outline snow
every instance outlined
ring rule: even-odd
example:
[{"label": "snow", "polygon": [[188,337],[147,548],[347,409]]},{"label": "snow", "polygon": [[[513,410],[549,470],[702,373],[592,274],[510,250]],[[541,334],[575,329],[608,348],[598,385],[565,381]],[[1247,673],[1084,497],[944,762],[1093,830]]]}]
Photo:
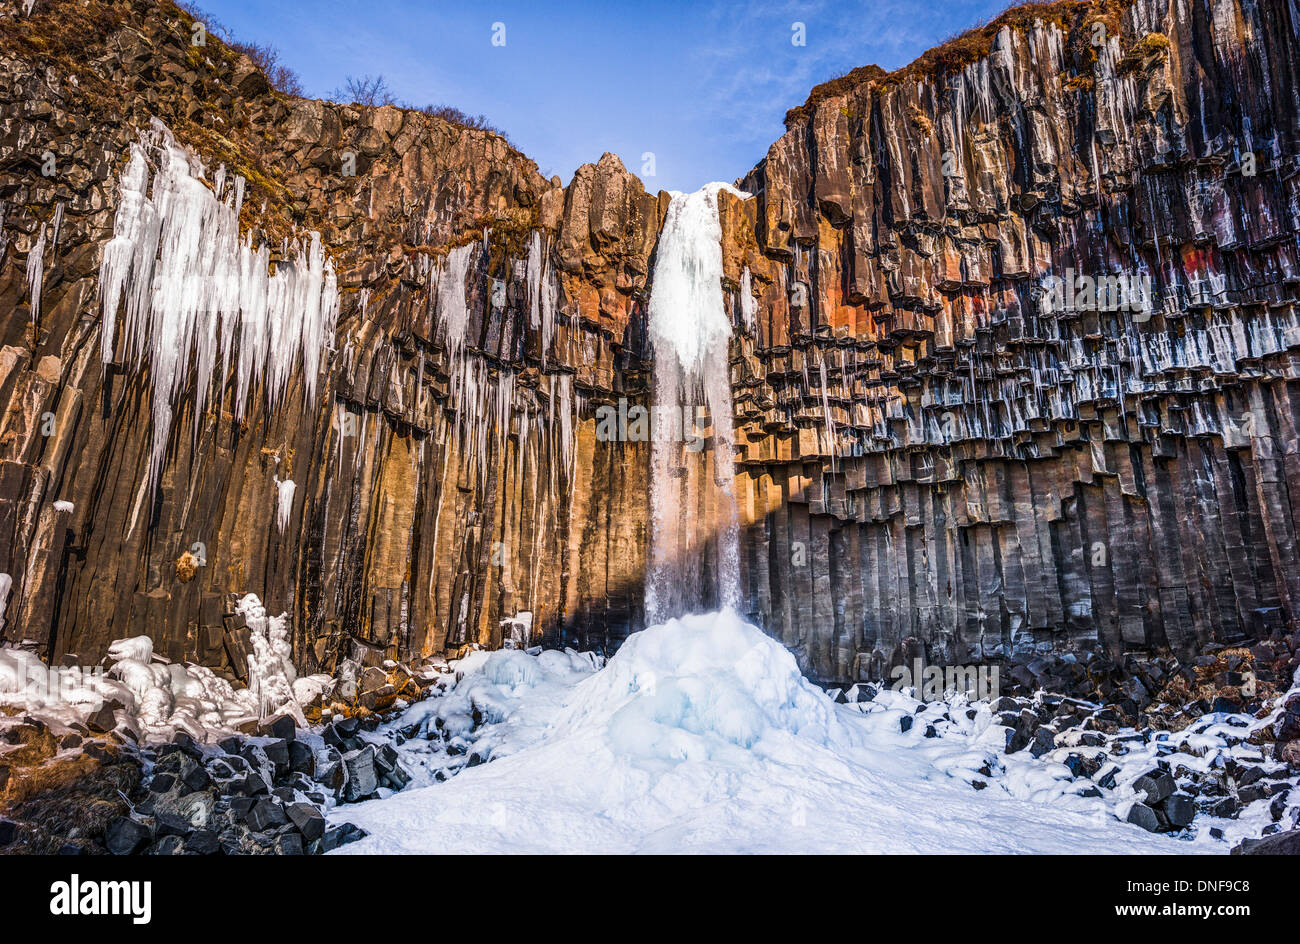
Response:
[{"label": "snow", "polygon": [[295,717],[301,727],[307,726],[300,707],[325,690],[332,680],[323,674],[298,678],[289,658],[288,617],[270,617],[256,594],[246,594],[235,606],[250,628],[254,653],[249,659],[249,687],[240,689],[202,665],[172,663],[154,651],[153,639],[144,635],[112,641],[107,650],[107,672],[98,667],[49,667],[33,652],[17,648],[0,648],[0,704],[16,706],[44,720],[66,724],[84,720],[111,699],[125,706],[116,712],[117,728],[131,731],[139,740],[170,742],[175,732],[184,731],[200,742],[213,742],[239,728],[242,724],[283,710]]},{"label": "snow", "polygon": [[[392,728],[435,730],[491,762],[465,768],[446,782],[435,782],[448,757],[421,737],[411,737],[399,748],[414,785],[399,794],[333,810],[332,819],[352,821],[371,834],[340,853],[637,853],[700,852],[1073,853],[1081,850],[1142,854],[1227,851],[1226,845],[1199,834],[1194,842],[1155,836],[1117,819],[1109,801],[1071,794],[1065,765],[1002,754],[1006,729],[995,724],[987,704],[927,705],[925,710],[950,716],[942,736],[926,738],[923,722],[902,733],[899,719],[921,705],[903,692],[886,692],[864,705],[841,705],[803,678],[790,652],[729,610],[672,620],[631,636],[609,662],[572,652],[507,650],[474,654],[454,667],[462,679],[449,694],[413,705]],[[990,762],[1006,764],[1008,773],[978,792],[969,784],[979,766]]]},{"label": "snow", "polygon": [[250,629],[253,652],[248,658],[248,689],[256,700],[260,717],[267,717],[280,711],[286,711],[294,717],[300,727],[307,727],[306,722],[295,695],[294,684],[297,677],[292,660],[292,651],[287,614],[271,617],[257,595],[249,593],[236,603],[235,612],[243,617]]}]

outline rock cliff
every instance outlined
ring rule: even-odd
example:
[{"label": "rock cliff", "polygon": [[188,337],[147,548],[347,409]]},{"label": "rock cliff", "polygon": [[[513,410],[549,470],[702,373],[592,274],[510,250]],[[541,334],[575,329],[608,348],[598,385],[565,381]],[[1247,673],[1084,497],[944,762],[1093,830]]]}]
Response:
[{"label": "rock cliff", "polygon": [[[610,154],[559,186],[499,136],[410,110],[339,105],[280,95],[259,71],[166,1],[39,0],[29,15],[5,2],[0,40],[0,575],[0,630],[8,641],[32,640],[48,658],[99,658],[110,639],[147,632],[167,656],[243,671],[238,597],[250,592],[291,615],[295,659],[312,672],[346,657],[420,656],[504,637],[610,646],[643,624],[651,444],[598,438],[597,407],[650,399],[646,306],[668,194],[653,195]],[[870,66],[814,90],[762,162],[719,201],[731,343],[742,598],[751,618],[793,648],[807,672],[825,681],[877,676],[913,639],[950,663],[1042,649],[1191,650],[1208,641],[1267,635],[1295,620],[1298,599],[1300,272],[1300,15],[1287,0],[1108,1],[1023,6],[889,74]],[[175,235],[157,253],[204,260],[206,283],[148,281],[156,257],[142,220]],[[132,313],[132,292],[174,288],[174,319]],[[158,179],[171,180],[184,201],[159,204]],[[104,276],[125,271],[121,304]],[[310,282],[310,306],[283,300]],[[131,189],[133,165],[155,189]]]}]

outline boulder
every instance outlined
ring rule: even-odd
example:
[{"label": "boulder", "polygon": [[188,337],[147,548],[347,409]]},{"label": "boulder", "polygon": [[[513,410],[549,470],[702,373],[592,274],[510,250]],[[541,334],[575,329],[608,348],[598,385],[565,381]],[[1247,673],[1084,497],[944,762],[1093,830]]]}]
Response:
[{"label": "boulder", "polygon": [[1146,802],[1153,805],[1159,803],[1174,793],[1177,787],[1175,780],[1168,772],[1158,769],[1154,769],[1140,776],[1133,784],[1134,791],[1141,795],[1145,795]]},{"label": "boulder", "polygon": [[1154,808],[1142,803],[1135,803],[1126,816],[1126,822],[1137,825],[1150,832],[1158,832],[1162,826]]},{"label": "boulder", "polygon": [[322,837],[325,831],[325,820],[320,810],[311,804],[299,802],[287,805],[285,811],[289,821],[302,835],[308,843]]},{"label": "boulder", "polygon": [[1246,839],[1230,851],[1232,855],[1300,855],[1300,830],[1283,831],[1260,839]]},{"label": "boulder", "polygon": [[343,756],[342,761],[346,774],[343,798],[345,802],[355,802],[370,796],[378,789],[378,781],[375,769],[375,753],[372,745],[367,745],[360,749],[349,752]]},{"label": "boulder", "polygon": [[112,855],[129,855],[138,852],[148,844],[152,837],[151,830],[143,824],[127,816],[120,816],[109,823],[105,835],[105,846]]}]

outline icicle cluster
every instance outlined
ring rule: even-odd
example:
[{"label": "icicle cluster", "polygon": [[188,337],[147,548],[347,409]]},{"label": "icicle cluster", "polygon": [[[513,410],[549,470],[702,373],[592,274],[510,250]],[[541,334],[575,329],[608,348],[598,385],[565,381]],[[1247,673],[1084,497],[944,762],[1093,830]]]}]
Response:
[{"label": "icicle cluster", "polygon": [[236,604],[236,612],[244,618],[251,632],[252,653],[248,658],[248,688],[257,699],[260,714],[263,718],[279,711],[289,712],[305,727],[306,723],[294,692],[294,686],[297,676],[292,661],[292,649],[289,634],[287,613],[272,618],[256,594],[248,594]]},{"label": "icicle cluster", "polygon": [[[485,232],[484,239],[453,248],[445,258],[424,263],[419,274],[431,280],[430,303],[447,352],[450,378],[448,405],[454,414],[457,451],[471,478],[486,488],[490,467],[489,454],[505,456],[515,414],[519,413],[518,467],[522,473],[526,453],[537,450],[535,461],[548,469],[548,495],[554,498],[562,482],[571,479],[574,457],[576,396],[571,373],[548,374],[547,408],[532,413],[533,394],[517,386],[515,371],[501,366],[494,377],[486,359],[471,355],[467,347],[470,317],[467,287],[489,239]],[[543,235],[535,231],[530,238],[525,273],[531,325],[540,329],[543,365],[552,345],[559,291]]]},{"label": "icicle cluster", "polygon": [[[130,160],[121,177],[113,238],[106,246],[100,272],[104,363],[113,361],[119,308],[125,309],[121,343],[127,359],[139,370],[148,365],[152,379],[153,439],[150,478],[156,480],[168,443],[176,403],[194,381],[197,414],[203,412],[215,378],[222,384],[232,367],[236,378],[234,413],[242,416],[253,387],[261,380],[268,408],[280,401],[301,356],[307,403],[313,402],[323,351],[330,348],[340,307],[333,265],[324,257],[318,233],[312,233],[306,246],[299,243],[283,246],[285,259],[271,271],[270,248],[264,243],[255,249],[251,235],[241,241],[238,227],[244,180],[237,175],[228,187],[224,167],[216,173],[214,191],[203,184],[201,163],[157,120],[132,148]],[[156,168],[150,191],[150,164]]]},{"label": "icicle cluster", "polygon": [[526,282],[529,301],[530,326],[541,330],[541,362],[544,370],[552,343],[558,294],[557,286],[546,243],[541,231],[534,231],[530,239],[526,273]]}]

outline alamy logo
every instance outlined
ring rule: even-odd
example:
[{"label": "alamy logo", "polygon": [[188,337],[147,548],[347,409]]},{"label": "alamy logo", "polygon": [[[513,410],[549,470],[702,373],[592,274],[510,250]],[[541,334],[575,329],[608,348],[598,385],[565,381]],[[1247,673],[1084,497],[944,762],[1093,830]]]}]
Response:
[{"label": "alamy logo", "polygon": [[1150,317],[1154,295],[1151,276],[1120,273],[1095,277],[1076,273],[1073,268],[1066,268],[1064,277],[1048,276],[1043,282],[1044,293],[1041,303],[1045,314],[1072,311],[1128,311],[1144,317]]},{"label": "alamy logo", "polygon": [[596,439],[602,442],[643,442],[658,441],[683,442],[687,451],[698,452],[705,446],[705,438],[699,431],[708,426],[709,413],[705,406],[654,405],[648,408],[639,404],[630,404],[625,397],[620,397],[617,407],[603,404],[596,409]]},{"label": "alamy logo", "polygon": [[52,883],[50,911],[53,916],[69,916],[129,915],[135,925],[149,924],[151,918],[151,881],[81,881],[75,872],[69,880]]},{"label": "alamy logo", "polygon": [[998,666],[925,666],[922,659],[913,659],[913,666],[900,665],[891,670],[892,690],[901,691],[905,688],[916,688],[916,698],[923,701],[942,701],[948,692],[964,693],[973,700],[988,700],[998,696],[1000,683]]}]

